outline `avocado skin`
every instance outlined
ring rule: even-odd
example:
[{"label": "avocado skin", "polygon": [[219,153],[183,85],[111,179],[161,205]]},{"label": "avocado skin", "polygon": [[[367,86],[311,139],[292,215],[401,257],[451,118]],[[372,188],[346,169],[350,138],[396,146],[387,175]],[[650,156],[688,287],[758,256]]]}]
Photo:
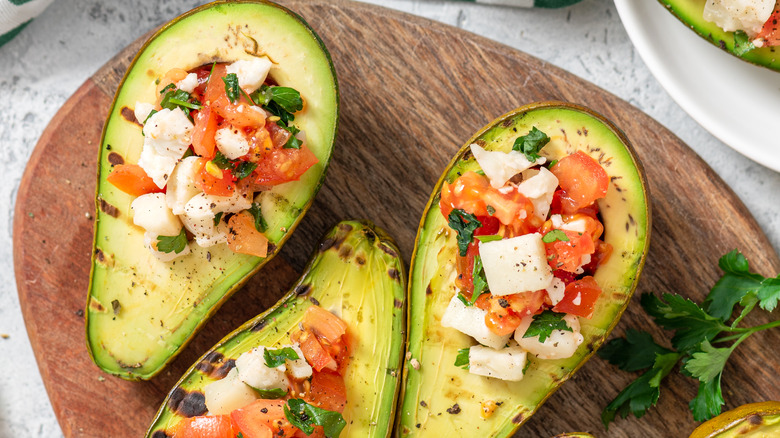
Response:
[{"label": "avocado skin", "polygon": [[224,376],[232,367],[232,362],[242,353],[260,345],[271,347],[290,343],[289,334],[297,329],[306,309],[314,303],[339,315],[347,324],[353,353],[345,374],[348,401],[344,416],[347,426],[339,437],[390,437],[397,399],[404,345],[406,276],[399,250],[391,237],[368,221],[343,221],[326,234],[312,255],[301,277],[278,303],[263,313],[245,323],[218,343],[191,366],[167,396],[146,436],[151,437],[163,436],[165,430],[186,416],[201,415],[206,407],[202,405],[203,388],[209,383]]},{"label": "avocado skin", "polygon": [[766,438],[780,435],[780,400],[747,404],[721,414],[703,423],[692,432],[690,438]]},{"label": "avocado skin", "polygon": [[756,48],[738,56],[735,50],[734,32],[726,32],[715,24],[704,20],[703,12],[706,0],[658,0],[662,5],[687,26],[707,41],[734,56],[754,64],[774,70],[780,71],[780,47],[768,47]]},{"label": "avocado skin", "polygon": [[[104,128],[98,164],[94,248],[86,310],[86,335],[88,351],[94,362],[105,372],[130,380],[149,379],[158,373],[176,356],[215,311],[256,272],[278,252],[310,206],[323,181],[330,160],[338,122],[339,101],[337,80],[330,57],[321,40],[301,17],[282,7],[266,1],[212,2],[181,16],[164,26],[145,44],[131,64],[117,92]],[[137,163],[143,142],[141,127],[132,114],[136,101],[154,102],[156,98],[154,81],[173,67],[190,69],[217,61],[224,62],[250,57],[254,54],[267,54],[277,63],[270,73],[277,83],[299,89],[308,106],[294,121],[307,135],[307,144],[320,161],[298,181],[277,186],[263,194],[260,200],[263,214],[268,223],[269,253],[266,259],[233,253],[224,245],[194,249],[192,254],[171,263],[158,262],[143,246],[143,230],[133,224],[129,207],[133,197],[118,190],[105,180],[115,163]]]},{"label": "avocado skin", "polygon": [[[648,192],[643,170],[624,134],[604,118],[581,106],[559,102],[542,102],[519,108],[495,120],[473,136],[455,156],[434,189],[420,223],[410,270],[407,351],[395,435],[400,437],[443,436],[450,434],[460,436],[503,437],[511,436],[565,380],[569,378],[602,344],[623,313],[637,284],[649,245],[651,222]],[[539,360],[529,355],[531,366],[521,382],[506,382],[474,375],[453,365],[458,350],[476,344],[471,338],[452,329],[441,327],[439,321],[449,301],[456,291],[454,262],[457,249],[455,238],[438,206],[443,180],[452,181],[465,171],[478,168],[468,145],[478,143],[489,150],[509,151],[515,138],[528,132],[534,126],[548,134],[552,140],[540,153],[550,159],[557,159],[581,149],[599,161],[610,176],[610,186],[606,197],[599,204],[605,225],[604,239],[613,245],[614,251],[611,258],[600,266],[595,276],[604,291],[590,320],[580,318],[584,341],[573,357],[559,360]],[[486,420],[481,415],[481,404],[488,401],[501,404]]]}]

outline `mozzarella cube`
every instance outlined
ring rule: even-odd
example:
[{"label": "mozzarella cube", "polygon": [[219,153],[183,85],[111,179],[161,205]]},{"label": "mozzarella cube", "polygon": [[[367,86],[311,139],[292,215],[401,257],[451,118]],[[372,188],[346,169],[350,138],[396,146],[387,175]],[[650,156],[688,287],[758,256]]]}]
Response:
[{"label": "mozzarella cube", "polygon": [[185,255],[189,254],[191,250],[188,243],[181,252],[177,253],[173,251],[169,252],[162,252],[157,250],[158,235],[148,231],[144,233],[144,246],[159,260],[163,262],[168,262]]},{"label": "mozzarella cube", "polygon": [[250,144],[243,134],[238,129],[230,128],[223,128],[216,131],[215,138],[216,145],[220,152],[229,159],[236,159],[247,154],[250,149]]},{"label": "mozzarella cube", "polygon": [[145,142],[139,159],[138,164],[159,188],[164,188],[170,176],[173,172],[178,162],[178,158],[167,156],[158,155],[154,146]]},{"label": "mozzarella cube", "polygon": [[485,319],[487,312],[474,306],[467,306],[455,296],[450,302],[441,320],[441,326],[453,328],[465,334],[470,336],[482,344],[497,349],[504,347],[512,335],[500,336],[495,334],[486,326]]},{"label": "mozzarella cube", "polygon": [[206,407],[211,415],[221,415],[228,414],[237,409],[243,408],[259,398],[256,392],[250,387],[239,379],[237,369],[233,368],[224,378],[213,382],[205,386],[204,391]]},{"label": "mozzarella cube", "polygon": [[186,77],[175,84],[177,88],[188,93],[192,93],[198,85],[198,79],[196,73],[189,73]]},{"label": "mozzarella cube", "polygon": [[555,191],[558,186],[558,178],[547,169],[542,167],[537,170],[533,169],[526,170],[523,174],[525,178],[516,188],[519,192],[531,200],[534,206],[534,215],[540,219],[545,220],[550,210],[550,206]]},{"label": "mozzarella cube", "polygon": [[754,38],[762,29],[764,25],[774,10],[776,2],[775,0],[707,0],[703,10],[703,18],[707,21],[714,23],[724,30],[730,32],[740,30],[745,31],[750,38]]},{"label": "mozzarella cube", "polygon": [[566,285],[562,280],[554,276],[550,286],[546,290],[547,293],[553,306],[557,305],[564,297]]},{"label": "mozzarella cube", "polygon": [[191,156],[184,159],[176,165],[167,183],[166,197],[166,201],[173,214],[178,215],[184,214],[184,208],[187,202],[202,191],[195,183],[198,170],[198,157]]},{"label": "mozzarella cube", "polygon": [[185,113],[178,107],[173,110],[166,109],[162,109],[151,116],[143,128],[144,138],[144,146],[149,145],[153,147],[158,155],[180,159],[191,143],[191,136],[194,126]]},{"label": "mozzarella cube", "polygon": [[144,124],[151,111],[154,110],[154,105],[149,103],[143,102],[136,102],[134,110],[134,115],[138,123]]},{"label": "mozzarella cube", "polygon": [[298,355],[299,359],[295,360],[286,360],[286,365],[287,371],[289,371],[292,377],[296,379],[303,379],[312,376],[312,367],[307,363],[299,344],[281,346],[283,347],[291,347]]},{"label": "mozzarella cube", "polygon": [[165,195],[161,193],[152,193],[139,196],[131,203],[131,209],[133,213],[133,223],[154,234],[165,236],[175,236],[180,233],[182,226],[181,222],[171,211],[168,207],[165,199]]},{"label": "mozzarella cube", "polygon": [[547,262],[546,253],[541,234],[535,233],[489,242],[480,242],[479,251],[482,261],[487,282],[490,290],[493,295],[499,296],[545,289],[549,286],[553,279],[552,270]]},{"label": "mozzarella cube", "polygon": [[264,357],[265,347],[260,346],[242,354],[235,361],[238,377],[241,381],[254,388],[263,390],[278,389],[288,390],[287,379],[285,375],[285,365],[280,365],[273,368],[266,366]]},{"label": "mozzarella cube", "polygon": [[214,224],[214,220],[216,213],[212,207],[217,205],[209,199],[209,195],[201,192],[189,200],[184,207],[184,212],[180,217],[184,225],[190,232],[194,234],[197,244],[202,247],[208,247],[220,243],[227,242],[227,235],[222,229],[222,223],[218,226]]},{"label": "mozzarella cube", "polygon": [[585,220],[581,219],[577,219],[569,222],[564,221],[561,215],[557,214],[550,217],[554,229],[569,231],[579,233],[584,233],[586,230],[586,224]]},{"label": "mozzarella cube", "polygon": [[510,151],[506,153],[499,151],[488,151],[476,144],[471,144],[471,150],[476,160],[490,181],[492,187],[497,189],[503,187],[511,177],[535,165],[544,163],[546,159],[541,157],[534,162],[529,161],[524,154],[517,151]]},{"label": "mozzarella cube", "polygon": [[533,316],[528,316],[523,319],[514,334],[514,338],[520,347],[532,354],[541,359],[562,359],[571,357],[584,340],[584,338],[580,332],[580,325],[576,315],[567,314],[563,319],[573,331],[561,330],[552,330],[551,334],[546,338],[544,342],[539,342],[539,336],[524,338],[523,336],[533,320]]},{"label": "mozzarella cube", "polygon": [[498,350],[477,345],[469,348],[469,372],[473,374],[501,379],[509,381],[518,381],[522,379],[524,375],[523,371],[525,366],[527,353],[515,343],[510,340],[511,346]]},{"label": "mozzarella cube", "polygon": [[264,83],[272,65],[271,61],[267,57],[255,58],[247,60],[242,60],[236,61],[226,67],[226,74],[235,73],[238,79],[239,86],[248,93],[251,93],[258,89]]}]

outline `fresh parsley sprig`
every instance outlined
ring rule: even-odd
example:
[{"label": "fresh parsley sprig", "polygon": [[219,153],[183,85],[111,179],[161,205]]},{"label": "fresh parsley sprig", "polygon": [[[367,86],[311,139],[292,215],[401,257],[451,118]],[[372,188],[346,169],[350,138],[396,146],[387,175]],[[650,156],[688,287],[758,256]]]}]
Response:
[{"label": "fresh parsley sprig", "polygon": [[[671,342],[673,349],[667,349],[657,344],[649,333],[628,329],[625,337],[612,340],[599,350],[598,355],[625,371],[647,370],[623,390],[602,412],[602,421],[606,427],[618,414],[624,419],[629,413],[639,418],[656,403],[660,395],[660,382],[681,362],[680,373],[699,381],[697,396],[688,403],[695,421],[703,421],[719,414],[724,401],[721,388],[722,373],[727,360],[739,344],[758,331],[780,326],[780,320],[753,327],[739,327],[745,316],[757,306],[768,311],[775,310],[780,298],[780,277],[766,278],[750,271],[747,259],[734,249],[719,260],[719,265],[724,274],[711,290],[701,305],[676,294],[664,294],[661,298],[648,293],[641,297],[642,308],[663,328],[674,332]],[[738,303],[742,308],[736,318],[728,324]]]},{"label": "fresh parsley sprig", "polygon": [[448,223],[450,227],[457,232],[457,239],[460,257],[465,257],[468,249],[468,246],[473,239],[474,231],[482,226],[482,223],[472,214],[460,209],[453,209],[448,216]]},{"label": "fresh parsley sprig", "polygon": [[543,132],[538,129],[534,126],[528,134],[518,137],[515,141],[512,148],[515,151],[523,153],[530,162],[534,162],[540,157],[539,152],[551,139]]},{"label": "fresh parsley sprig", "polygon": [[284,407],[284,412],[285,416],[290,423],[301,430],[309,436],[314,432],[314,426],[318,425],[323,427],[326,438],[334,438],[338,436],[346,425],[346,422],[341,414],[337,412],[327,410],[311,405],[303,400],[294,398],[287,401],[287,403]]},{"label": "fresh parsley sprig", "polygon": [[177,236],[157,236],[157,250],[164,253],[168,253],[173,252],[177,254],[181,253],[187,247],[187,239],[185,230],[183,227]]},{"label": "fresh parsley sprig", "polygon": [[552,333],[553,330],[559,330],[572,332],[573,330],[563,318],[567,315],[564,313],[558,313],[551,310],[546,310],[541,313],[533,316],[530,324],[523,337],[524,338],[534,337],[538,336],[539,342],[543,343]]},{"label": "fresh parsley sprig", "polygon": [[265,349],[263,354],[264,356],[265,365],[269,368],[274,368],[284,364],[286,360],[298,360],[300,357],[292,347],[284,347],[280,349]]}]

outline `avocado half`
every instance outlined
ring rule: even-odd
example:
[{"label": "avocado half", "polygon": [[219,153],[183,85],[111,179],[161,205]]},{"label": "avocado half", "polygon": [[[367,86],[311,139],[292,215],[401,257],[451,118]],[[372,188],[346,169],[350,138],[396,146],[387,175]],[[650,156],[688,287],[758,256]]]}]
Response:
[{"label": "avocado half", "polygon": [[709,42],[734,56],[754,64],[780,71],[780,47],[765,47],[753,49],[741,54],[736,50],[735,33],[725,31],[715,24],[704,19],[703,14],[706,0],[659,0],[671,13],[700,36]]},{"label": "avocado half", "polygon": [[[172,360],[205,322],[245,281],[276,254],[309,208],[324,179],[331,156],[337,126],[339,103],[336,76],[330,57],[321,40],[301,17],[282,7],[266,1],[240,2],[212,2],[177,18],[160,29],[142,48],[130,66],[117,92],[104,129],[98,161],[97,206],[91,274],[86,316],[86,334],[89,353],[97,365],[105,371],[126,379],[149,379]],[[264,258],[232,253],[225,244],[202,249],[193,244],[191,254],[169,263],[159,261],[143,245],[143,229],[133,224],[130,207],[133,197],[117,189],[105,180],[115,164],[138,162],[143,143],[141,127],[132,114],[136,101],[156,102],[155,81],[175,66],[187,70],[215,62],[228,62],[267,54],[274,63],[270,75],[277,84],[296,88],[306,101],[306,108],[296,115],[295,123],[306,133],[307,145],[320,161],[297,181],[279,185],[263,193],[260,201],[262,213],[268,224],[269,254]]]},{"label": "avocado half", "polygon": [[[403,437],[455,435],[459,436],[508,437],[535,412],[543,402],[589,358],[603,342],[617,322],[632,296],[645,260],[650,236],[650,208],[644,172],[625,135],[605,118],[581,106],[558,102],[543,102],[525,106],[505,114],[485,127],[466,142],[444,172],[434,189],[420,223],[410,270],[407,350],[396,434]],[[605,230],[603,239],[614,247],[613,255],[600,266],[594,276],[603,291],[590,320],[580,318],[584,342],[570,359],[541,360],[529,355],[530,366],[521,382],[511,382],[474,375],[454,365],[458,350],[473,345],[471,338],[455,330],[441,326],[440,321],[449,301],[456,292],[456,233],[452,232],[439,208],[440,192],[444,180],[450,182],[466,171],[480,169],[468,146],[476,142],[489,150],[509,151],[517,137],[528,133],[534,126],[552,138],[540,154],[555,161],[580,149],[598,160],[611,179],[606,197],[598,202]],[[484,406],[497,406],[487,418],[482,415]]]},{"label": "avocado half", "polygon": [[165,431],[183,418],[205,414],[204,386],[225,376],[239,355],[258,346],[272,347],[290,343],[290,333],[298,328],[307,308],[315,303],[339,316],[347,323],[352,354],[344,376],[348,401],[343,415],[347,425],[339,437],[385,437],[390,435],[393,424],[403,351],[405,306],[405,272],[397,245],[384,231],[367,222],[343,221],[327,233],[312,256],[301,278],[275,306],[244,324],[205,353],[183,376],[166,398],[146,436],[156,438],[166,437]]},{"label": "avocado half", "polygon": [[780,436],[780,400],[747,404],[721,414],[703,423],[692,432],[689,438],[759,438]]}]

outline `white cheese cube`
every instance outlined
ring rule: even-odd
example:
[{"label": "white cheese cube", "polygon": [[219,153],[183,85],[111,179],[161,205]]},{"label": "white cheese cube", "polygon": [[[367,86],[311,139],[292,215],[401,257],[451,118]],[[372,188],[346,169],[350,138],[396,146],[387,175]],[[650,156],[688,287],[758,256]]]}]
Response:
[{"label": "white cheese cube", "polygon": [[545,220],[549,212],[554,193],[558,185],[557,177],[544,167],[537,169],[530,169],[522,173],[525,178],[517,187],[517,190],[522,194],[531,200],[534,206],[534,215],[540,219]]},{"label": "white cheese cube", "polygon": [[182,226],[181,222],[171,211],[168,207],[165,199],[165,195],[161,193],[152,193],[139,196],[131,203],[131,210],[133,213],[133,223],[154,234],[165,236],[175,236],[180,233]]},{"label": "white cheese cube", "polygon": [[177,253],[173,251],[169,252],[162,252],[157,250],[156,246],[158,242],[158,235],[148,231],[144,233],[144,246],[158,259],[164,262],[168,262],[182,256],[188,255],[191,251],[189,244],[188,243],[181,252]]},{"label": "white cheese cube", "polygon": [[294,379],[304,379],[312,376],[312,367],[307,362],[298,344],[297,343],[293,345],[286,345],[281,347],[291,347],[298,355],[299,359],[295,360],[286,360],[286,368]]},{"label": "white cheese cube", "polygon": [[235,361],[238,377],[241,381],[254,388],[263,390],[278,389],[288,390],[287,379],[285,375],[285,365],[280,365],[273,368],[266,366],[264,357],[265,347],[260,346],[242,354]]},{"label": "white cheese cube", "polygon": [[223,128],[216,131],[215,138],[216,145],[220,152],[229,159],[236,159],[245,155],[250,151],[250,144],[243,134],[238,129],[232,128]]},{"label": "white cheese cube", "polygon": [[153,147],[158,155],[180,159],[191,143],[191,136],[194,126],[185,113],[178,107],[173,110],[166,109],[162,109],[151,116],[143,128],[144,138],[144,146],[149,145]]},{"label": "white cheese cube", "polygon": [[539,342],[539,336],[524,338],[523,336],[533,320],[533,316],[525,317],[514,333],[514,337],[520,347],[532,354],[541,359],[562,359],[571,357],[582,343],[584,338],[580,332],[580,325],[576,315],[567,314],[563,319],[573,331],[561,330],[552,330],[551,334],[546,338],[544,342]]},{"label": "white cheese cube", "polygon": [[235,73],[238,79],[239,84],[247,93],[251,93],[258,89],[264,83],[272,65],[271,61],[267,57],[255,58],[247,60],[242,60],[236,61],[226,67],[226,74]]},{"label": "white cheese cube", "polygon": [[517,151],[510,151],[506,153],[499,151],[488,151],[476,144],[471,144],[471,150],[476,160],[490,181],[492,187],[497,189],[503,187],[511,177],[535,165],[544,163],[546,159],[541,157],[534,162],[529,161],[524,154]]},{"label": "white cheese cube", "polygon": [[137,121],[142,124],[144,123],[151,112],[154,108],[154,105],[149,103],[143,102],[136,102],[134,110],[134,114]]},{"label": "white cheese cube", "polygon": [[238,378],[238,372],[235,367],[222,379],[213,382],[205,386],[204,391],[206,407],[211,415],[221,415],[228,414],[237,409],[243,408],[259,398],[256,392],[250,387]]},{"label": "white cheese cube", "polygon": [[525,366],[527,353],[515,343],[510,340],[510,346],[499,350],[478,345],[470,347],[469,352],[469,372],[473,374],[501,379],[509,381],[518,381],[522,379],[524,375],[523,370]]},{"label": "white cheese cube", "polygon": [[185,91],[191,94],[198,85],[198,79],[196,73],[189,73],[186,77],[175,84],[178,89]]},{"label": "white cheese cube", "polygon": [[553,278],[552,271],[547,262],[546,253],[541,234],[535,233],[491,242],[480,242],[479,249],[487,282],[492,295],[500,296],[524,292],[535,291],[548,288]]},{"label": "white cheese cube", "polygon": [[139,159],[138,164],[155,183],[160,188],[164,188],[169,178],[177,164],[178,158],[167,156],[158,155],[154,146],[145,142]]},{"label": "white cheese cube", "polygon": [[761,30],[764,24],[769,18],[775,7],[775,0],[709,0],[704,3],[703,16],[704,20],[714,23],[724,30],[730,32],[740,30],[745,31],[750,38],[754,38]]},{"label": "white cheese cube", "polygon": [[569,231],[579,233],[584,233],[586,230],[586,224],[585,220],[581,219],[577,219],[569,222],[564,221],[561,215],[557,214],[550,217],[554,229]]},{"label": "white cheese cube", "polygon": [[499,336],[490,331],[485,322],[486,311],[473,306],[465,306],[455,295],[450,302],[441,320],[441,325],[445,327],[450,327],[470,336],[482,344],[497,349],[504,347],[512,335]]},{"label": "white cheese cube", "polygon": [[554,276],[550,286],[546,290],[549,297],[553,306],[557,305],[563,298],[565,293],[565,289],[566,285],[562,280]]},{"label": "white cheese cube", "polygon": [[184,213],[184,208],[187,202],[193,197],[202,192],[195,182],[198,169],[198,157],[191,156],[184,159],[176,165],[168,181],[166,193],[166,201],[173,214],[180,215]]},{"label": "white cheese cube", "polygon": [[201,192],[189,200],[184,207],[184,212],[180,217],[184,225],[190,232],[194,234],[197,244],[202,247],[208,247],[217,244],[227,242],[227,238],[222,221],[217,227],[214,223],[214,219],[216,214],[212,207],[217,205],[209,199],[209,195]]}]

